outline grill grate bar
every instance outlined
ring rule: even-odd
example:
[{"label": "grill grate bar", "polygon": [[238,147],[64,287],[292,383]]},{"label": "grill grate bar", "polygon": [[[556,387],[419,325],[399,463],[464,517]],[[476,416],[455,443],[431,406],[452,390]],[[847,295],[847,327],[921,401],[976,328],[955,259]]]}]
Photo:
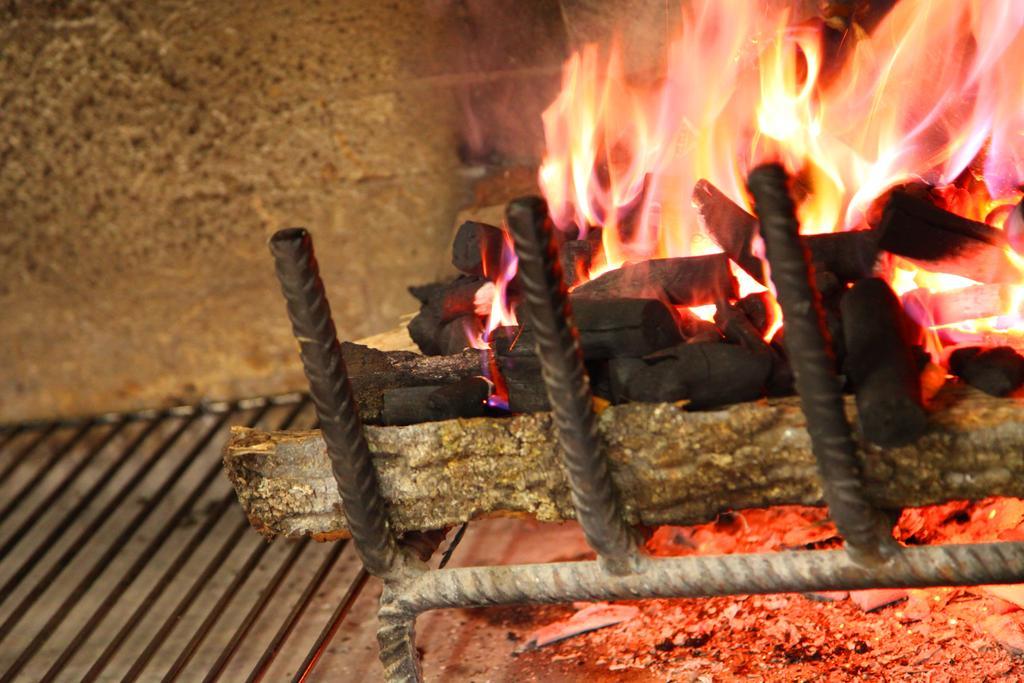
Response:
[{"label": "grill grate bar", "polygon": [[86,471],[99,454],[120,434],[128,423],[127,420],[120,420],[89,452],[39,504],[31,511],[18,529],[14,531],[0,549],[0,557],[6,556],[34,526],[45,513],[61,498],[84,471]]},{"label": "grill grate bar", "polygon": [[[0,682],[5,683],[11,681],[45,643],[70,612],[142,526],[175,483],[226,424],[232,413],[224,413],[213,425],[168,478],[167,485],[157,491],[149,505],[143,506],[88,573],[63,602],[16,660]],[[42,581],[0,627],[0,642],[24,616],[29,606],[50,586]],[[259,410],[253,424],[268,410],[269,405]],[[68,566],[59,564],[55,566],[58,573]],[[219,468],[212,470],[214,477],[219,472]]]},{"label": "grill grate bar", "polygon": [[[237,573],[232,581],[222,594],[162,679],[164,681],[176,680],[195,654],[198,649],[220,618],[237,595],[238,591],[246,582],[270,547],[270,544],[260,543],[253,550],[242,567]],[[124,680],[135,680],[130,673]],[[217,571],[215,566],[212,570]]]},{"label": "grill grate bar", "polygon": [[[121,456],[93,485],[65,515],[44,540],[38,544],[32,554],[4,584],[0,591],[0,606],[5,601],[43,558],[57,545],[66,530],[85,510],[97,494],[105,488],[141,445],[160,426],[155,420],[127,446]],[[154,452],[139,468],[133,478],[121,488],[122,496],[112,499],[96,516],[85,530],[71,544],[45,577],[33,590],[42,592],[78,554],[89,540],[109,519],[126,498],[149,473],[153,464],[172,447],[196,420],[194,416],[185,420]]]},{"label": "grill grate bar", "polygon": [[[200,575],[193,583],[189,590],[169,614],[161,627],[148,643],[145,648],[124,677],[122,681],[132,681],[136,680],[177,625],[180,619],[200,594],[234,550],[249,528],[246,520],[240,520],[216,553],[210,560]],[[265,550],[268,546],[262,543],[259,547]]]},{"label": "grill grate bar", "polygon": [[14,440],[24,429],[20,424],[15,426],[6,428],[0,438],[0,451],[7,447],[10,442]]},{"label": "grill grate bar", "polygon": [[309,543],[309,538],[303,538],[301,541],[294,543],[291,551],[260,595],[259,599],[254,603],[236,630],[231,639],[205,677],[203,683],[211,683],[218,679],[244,639],[287,577]]},{"label": "grill grate bar", "polygon": [[0,484],[1,486],[22,463],[45,441],[58,430],[59,424],[53,424],[40,432],[37,437],[24,446],[12,459],[10,463],[0,472]]},{"label": "grill grate bar", "polygon": [[[11,507],[0,537],[0,681],[199,679],[263,679],[274,668],[302,661],[307,675],[326,649],[367,579],[356,566],[331,581],[327,580],[352,551],[347,540],[324,545],[306,539],[269,544],[257,539],[221,474],[218,443],[231,419],[250,424],[282,422],[276,429],[313,421],[306,394],[100,417],[82,421],[0,425],[0,461],[11,495],[21,495],[13,506],[1,492],[0,505]],[[341,605],[318,603],[325,595],[341,596]],[[318,623],[323,610],[333,613],[327,625]]]},{"label": "grill grate bar", "polygon": [[320,588],[330,571],[334,567],[346,546],[348,541],[340,541],[334,543],[331,550],[307,585],[302,594],[283,623],[266,648],[247,679],[247,683],[261,681],[280,652],[284,643],[290,635],[308,607],[313,597]]},{"label": "grill grate bar", "polygon": [[54,451],[31,479],[23,484],[16,494],[9,499],[7,503],[0,512],[0,525],[4,522],[7,518],[40,483],[49,474],[55,463],[74,448],[86,435],[95,423],[90,421],[82,425],[67,441]]},{"label": "grill grate bar", "polygon": [[292,683],[305,682],[316,666],[327,647],[333,639],[358,596],[362,590],[369,576],[365,568],[361,568],[353,582],[333,613],[303,662],[298,669]]},{"label": "grill grate bar", "polygon": [[[221,464],[216,460],[198,485],[194,486],[190,495],[181,503],[128,570],[124,574],[79,632],[54,666],[47,672],[45,680],[52,680],[64,665],[76,652],[106,617],[109,612],[153,558],[161,549],[174,530],[190,512],[221,472]],[[250,425],[255,425],[263,418],[270,408],[269,404],[260,409],[249,421]],[[288,423],[303,407],[300,403],[291,413]]]},{"label": "grill grate bar", "polygon": [[[234,493],[228,493],[207,516],[205,521],[193,534],[177,556],[110,642],[82,680],[91,681],[98,677],[144,617],[148,615],[153,606],[217,525],[234,500]],[[44,680],[48,680],[61,671],[77,648],[77,640],[91,635],[91,630],[83,629],[48,672]]]}]

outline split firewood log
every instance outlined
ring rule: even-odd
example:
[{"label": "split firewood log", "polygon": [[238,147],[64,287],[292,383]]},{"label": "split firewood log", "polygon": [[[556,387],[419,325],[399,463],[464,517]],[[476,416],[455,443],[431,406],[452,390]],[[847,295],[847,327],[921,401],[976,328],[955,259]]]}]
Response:
[{"label": "split firewood log", "polygon": [[[649,525],[702,523],[723,511],[783,504],[822,505],[822,496],[804,419],[795,397],[746,403],[715,411],[687,412],[672,404],[631,404],[608,408],[599,415],[600,434],[629,522]],[[464,419],[397,427],[367,427],[367,435],[396,532],[437,529],[486,516],[528,516],[547,522],[573,519],[573,508],[549,413],[538,413],[516,417]],[[1024,496],[1024,411],[1016,400],[993,398],[959,384],[950,384],[931,401],[928,430],[917,442],[888,450],[862,443],[860,453],[868,497],[877,506],[895,508],[993,496]],[[309,536],[326,540],[346,536],[339,497],[320,432],[266,432],[236,427],[224,451],[224,465],[252,525],[267,536]],[[846,398],[851,423],[855,417],[854,398]]]}]

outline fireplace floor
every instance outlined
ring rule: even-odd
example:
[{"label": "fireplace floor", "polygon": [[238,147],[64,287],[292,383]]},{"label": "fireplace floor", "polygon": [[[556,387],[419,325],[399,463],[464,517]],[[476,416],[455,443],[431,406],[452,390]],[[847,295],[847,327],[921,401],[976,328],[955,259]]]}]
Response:
[{"label": "fireplace floor", "polygon": [[[311,426],[312,410],[294,399],[280,406],[257,401],[238,408],[198,408],[158,415],[110,416],[84,423],[0,426],[0,679],[41,680],[56,669],[55,680],[83,679],[101,658],[100,677],[123,677],[134,670],[144,681],[173,671],[172,679],[197,680],[214,671],[221,680],[241,680],[261,670],[265,680],[342,680],[381,680],[376,639],[379,581],[364,578],[351,544],[285,540],[266,544],[243,518],[219,461],[228,425],[257,421],[262,428]],[[1024,649],[1015,621],[1003,645],[982,625],[1017,619],[1024,613],[987,614],[994,601],[958,591],[948,605],[910,620],[913,601],[866,613],[848,600],[826,603],[798,595],[639,602],[634,619],[516,655],[536,629],[571,617],[577,610],[571,605],[435,611],[421,616],[416,625],[427,681],[723,681],[862,680],[1023,680],[1024,666],[1006,647]],[[590,558],[590,553],[576,524],[544,525],[528,520],[496,519],[471,523],[450,566],[488,565]]]}]

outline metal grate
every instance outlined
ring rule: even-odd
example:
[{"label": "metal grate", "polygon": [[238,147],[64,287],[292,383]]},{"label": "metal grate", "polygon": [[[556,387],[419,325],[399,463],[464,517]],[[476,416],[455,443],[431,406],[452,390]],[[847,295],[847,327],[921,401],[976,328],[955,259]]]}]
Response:
[{"label": "metal grate", "polygon": [[314,668],[367,580],[351,544],[282,540],[267,544],[249,526],[220,467],[220,452],[231,425],[242,424],[267,428],[310,428],[316,417],[307,398],[291,396],[128,415],[107,416],[75,423],[42,423],[0,427],[0,681],[113,680],[304,680]]}]

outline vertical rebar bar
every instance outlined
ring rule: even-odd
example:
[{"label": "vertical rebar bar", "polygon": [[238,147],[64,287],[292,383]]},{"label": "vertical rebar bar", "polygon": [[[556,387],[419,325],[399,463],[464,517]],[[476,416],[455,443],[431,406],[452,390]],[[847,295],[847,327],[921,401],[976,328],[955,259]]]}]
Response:
[{"label": "vertical rebar bar", "polygon": [[551,229],[546,202],[538,197],[526,197],[512,201],[507,208],[507,223],[513,239],[518,262],[518,278],[524,294],[523,307],[536,339],[536,349],[558,433],[563,458],[568,474],[576,514],[591,547],[598,553],[607,569],[618,575],[630,571],[637,553],[636,540],[625,522],[614,487],[606,455],[600,449],[589,381],[585,368]]},{"label": "vertical rebar bar", "polygon": [[341,497],[343,509],[355,546],[368,572],[383,577],[391,575],[400,565],[403,556],[389,527],[387,512],[355,402],[315,256],[311,237],[304,228],[292,228],[279,231],[270,239],[270,249],[275,259],[276,271],[285,298],[294,333],[300,345],[300,353]]},{"label": "vertical rebar bar", "polygon": [[795,205],[789,193],[787,173],[780,164],[766,164],[754,169],[748,177],[749,190],[753,196],[771,274],[783,315],[786,349],[795,373],[797,391],[800,396],[829,511],[853,558],[863,562],[880,562],[897,547],[881,516],[865,499],[855,445],[845,413],[841,386],[831,354],[819,299],[813,287],[808,255],[800,237]]}]

